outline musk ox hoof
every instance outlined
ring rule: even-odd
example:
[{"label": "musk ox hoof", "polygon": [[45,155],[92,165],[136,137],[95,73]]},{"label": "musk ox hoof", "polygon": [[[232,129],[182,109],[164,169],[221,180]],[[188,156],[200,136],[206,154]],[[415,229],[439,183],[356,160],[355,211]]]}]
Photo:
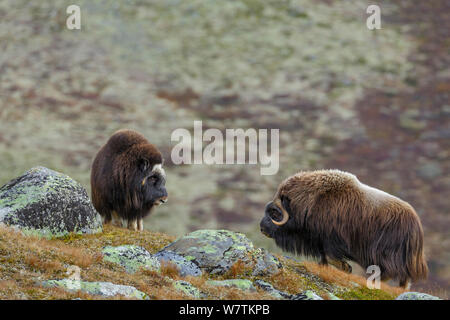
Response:
[{"label": "musk ox hoof", "polygon": [[88,234],[102,232],[102,223],[100,215],[94,208],[84,188],[77,182],[65,175],[43,167],[35,167],[0,188],[0,223],[17,227],[25,233],[50,238],[66,235],[71,232],[83,234]]},{"label": "musk ox hoof", "polygon": [[330,260],[328,263],[333,266],[347,273],[351,274],[352,272],[352,268],[350,264],[345,261],[340,261]]}]

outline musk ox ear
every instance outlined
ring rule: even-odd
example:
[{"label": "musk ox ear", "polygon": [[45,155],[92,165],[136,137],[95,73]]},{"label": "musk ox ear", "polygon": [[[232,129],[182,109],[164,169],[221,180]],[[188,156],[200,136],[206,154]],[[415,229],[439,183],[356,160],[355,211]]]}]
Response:
[{"label": "musk ox ear", "polygon": [[139,168],[142,172],[146,172],[148,170],[149,166],[149,161],[146,159],[140,159],[139,162]]}]

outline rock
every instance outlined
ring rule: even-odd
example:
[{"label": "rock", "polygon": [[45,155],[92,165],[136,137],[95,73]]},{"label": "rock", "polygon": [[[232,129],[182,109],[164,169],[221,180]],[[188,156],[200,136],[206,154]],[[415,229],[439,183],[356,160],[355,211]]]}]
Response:
[{"label": "rock", "polygon": [[307,290],[303,292],[292,296],[291,300],[323,300],[323,298],[322,298],[313,291],[311,290]]},{"label": "rock", "polygon": [[200,268],[211,274],[222,274],[228,271],[233,264],[240,260],[246,263],[257,265],[257,272],[261,273],[264,268],[266,262],[271,264],[266,266],[269,273],[275,268],[273,264],[281,266],[281,264],[277,264],[263,251],[259,250],[255,250],[252,243],[245,235],[226,230],[198,230],[180,238],[176,241],[163,248],[160,252],[172,252],[183,257],[187,260],[192,262]]},{"label": "rock", "polygon": [[49,238],[62,236],[71,232],[86,234],[102,232],[102,224],[101,217],[94,208],[84,188],[70,177],[43,167],[37,167],[31,169],[21,176],[11,181],[0,188],[0,223],[17,227],[25,233]]},{"label": "rock", "polygon": [[394,300],[443,300],[438,297],[423,293],[417,292],[406,292],[401,294]]},{"label": "rock", "polygon": [[243,290],[248,291],[256,291],[255,287],[251,281],[246,279],[229,279],[225,280],[211,280],[207,281],[207,283],[214,286],[233,287]]},{"label": "rock", "polygon": [[277,299],[289,299],[293,296],[292,295],[276,289],[269,283],[265,281],[261,280],[256,280],[254,283],[256,286],[262,289],[268,293],[272,296]]},{"label": "rock", "polygon": [[199,289],[194,286],[190,283],[186,281],[181,280],[177,280],[175,281],[169,278],[167,279],[172,282],[175,289],[180,291],[184,293],[186,295],[193,298],[198,299],[204,296],[200,291]]},{"label": "rock", "polygon": [[277,258],[271,254],[266,250],[262,248],[257,248],[253,255],[256,261],[252,274],[254,276],[265,276],[274,274],[278,273],[282,266],[281,262]]},{"label": "rock", "polygon": [[274,297],[278,299],[299,300],[324,300],[314,292],[310,290],[307,290],[301,293],[293,295],[276,289],[269,283],[262,280],[257,280],[253,283],[262,289],[267,292]]},{"label": "rock", "polygon": [[332,293],[331,292],[327,292],[327,294],[329,298],[329,300],[343,300],[341,299]]},{"label": "rock", "polygon": [[107,297],[111,297],[121,295],[127,298],[134,299],[145,300],[149,300],[149,297],[144,293],[131,286],[122,285],[114,284],[110,282],[92,282],[65,279],[61,280],[48,280],[41,283],[43,287],[55,287],[63,289],[72,292],[81,291],[93,295],[98,295]]},{"label": "rock", "polygon": [[177,268],[180,276],[184,277],[187,276],[202,276],[202,271],[197,265],[181,256],[171,251],[161,251],[153,256],[158,259],[160,263],[167,262],[173,263]]},{"label": "rock", "polygon": [[103,259],[107,261],[121,265],[125,268],[126,272],[131,273],[137,272],[140,268],[144,268],[156,271],[160,269],[160,263],[158,259],[152,255],[144,248],[139,246],[131,245],[116,246],[118,247],[108,246],[103,248],[102,252],[104,256]]}]

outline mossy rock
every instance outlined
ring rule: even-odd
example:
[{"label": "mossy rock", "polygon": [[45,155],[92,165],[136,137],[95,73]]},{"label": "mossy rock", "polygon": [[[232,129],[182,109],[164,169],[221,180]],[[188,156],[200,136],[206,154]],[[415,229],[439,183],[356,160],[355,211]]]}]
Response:
[{"label": "mossy rock", "polygon": [[[265,261],[273,262],[273,259],[269,259],[263,251],[254,249],[252,242],[243,234],[225,230],[198,230],[182,237],[165,247],[159,252],[172,252],[192,262],[200,268],[211,274],[223,274],[228,271],[233,264],[239,261],[256,265],[259,261],[258,270],[264,267]],[[271,268],[267,267],[268,271]]]},{"label": "mossy rock", "polygon": [[310,290],[307,290],[292,296],[291,300],[323,300],[323,298],[316,294],[314,291]]},{"label": "mossy rock", "polygon": [[254,283],[256,286],[262,289],[268,293],[272,296],[277,299],[298,300],[323,300],[323,298],[322,298],[313,291],[311,290],[307,290],[302,292],[298,294],[290,294],[276,289],[269,283],[265,281],[261,280],[256,280]]},{"label": "mossy rock", "polygon": [[406,292],[404,293],[403,293],[396,298],[396,300],[443,300],[438,297],[431,295],[423,293],[417,292]]},{"label": "mossy rock", "polygon": [[48,238],[63,236],[70,233],[89,234],[102,232],[102,224],[101,217],[94,208],[84,188],[74,180],[65,175],[43,167],[35,167],[0,188],[0,222],[20,229],[26,234],[41,236]]},{"label": "mossy rock", "polygon": [[195,299],[199,299],[205,296],[205,295],[201,293],[201,291],[190,283],[186,281],[180,280],[173,280],[169,278],[167,279],[171,282],[172,282],[174,288],[179,291],[190,297]]},{"label": "mossy rock", "polygon": [[131,286],[122,285],[114,284],[110,282],[92,282],[65,279],[61,280],[48,280],[41,283],[42,287],[54,287],[63,289],[72,292],[80,291],[84,292],[88,294],[109,297],[113,297],[119,295],[123,296],[130,299],[147,300],[149,299],[148,295],[142,292]]},{"label": "mossy rock", "polygon": [[258,248],[253,252],[254,264],[252,275],[255,276],[265,276],[274,274],[278,273],[282,266],[281,262],[277,258],[271,254],[264,248]]},{"label": "mossy rock", "polygon": [[178,269],[179,275],[183,277],[188,276],[202,276],[202,271],[196,264],[177,254],[171,251],[161,251],[153,256],[158,259],[160,263],[169,263],[173,264]]},{"label": "mossy rock", "polygon": [[269,283],[265,281],[261,280],[256,280],[254,283],[256,286],[262,289],[272,296],[277,299],[288,299],[292,296],[289,294],[276,289]]},{"label": "mossy rock", "polygon": [[133,273],[137,272],[141,268],[152,270],[160,270],[160,264],[157,258],[151,255],[147,250],[142,247],[133,245],[124,245],[122,246],[116,246],[118,247],[108,246],[103,248],[102,252],[104,256],[103,259],[106,261],[118,264],[124,267],[128,273]]}]

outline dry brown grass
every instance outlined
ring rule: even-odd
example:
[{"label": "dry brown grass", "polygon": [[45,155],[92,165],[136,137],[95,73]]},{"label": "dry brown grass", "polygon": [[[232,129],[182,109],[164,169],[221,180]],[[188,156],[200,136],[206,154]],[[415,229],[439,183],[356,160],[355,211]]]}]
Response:
[{"label": "dry brown grass", "polygon": [[248,277],[251,273],[251,267],[244,262],[245,261],[239,260],[233,264],[230,268],[223,276],[224,279],[230,279],[242,277]]},{"label": "dry brown grass", "polygon": [[37,256],[33,254],[34,255],[27,256],[25,259],[25,263],[26,263],[31,267],[39,270],[44,272],[48,272],[63,271],[64,269],[63,265],[59,261],[55,260],[44,260]]},{"label": "dry brown grass", "polygon": [[177,266],[173,263],[164,261],[161,263],[160,272],[161,274],[165,276],[167,276],[173,279],[177,279],[180,277],[179,272]]},{"label": "dry brown grass", "polygon": [[300,279],[297,274],[291,271],[284,269],[282,269],[279,273],[274,275],[270,277],[270,282],[273,284],[275,288],[294,294],[306,289],[303,282],[298,280]]},{"label": "dry brown grass", "polygon": [[[352,282],[356,283],[363,287],[367,286],[367,280],[363,277],[353,274],[349,274],[335,268],[331,266],[326,266],[311,262],[304,262],[303,264],[308,271],[318,276],[327,283],[340,285],[343,286],[348,286]],[[393,295],[397,296],[402,293],[406,291],[402,288],[398,287],[393,287],[381,281],[381,290]]]}]

